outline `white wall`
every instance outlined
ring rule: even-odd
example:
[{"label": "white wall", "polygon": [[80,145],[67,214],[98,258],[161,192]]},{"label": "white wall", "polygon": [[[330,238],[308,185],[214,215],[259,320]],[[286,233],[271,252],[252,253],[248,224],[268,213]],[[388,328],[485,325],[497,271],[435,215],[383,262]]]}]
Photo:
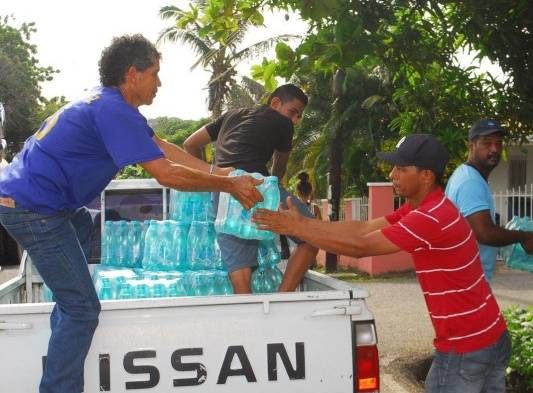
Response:
[{"label": "white wall", "polygon": [[[489,182],[493,192],[498,192],[507,190],[508,186],[509,168],[509,161],[501,159],[499,166],[494,169],[489,178]],[[513,146],[508,148],[508,159],[515,157],[526,157],[527,161],[527,165],[526,182],[529,188],[533,181],[533,145],[525,145],[521,147]]]}]

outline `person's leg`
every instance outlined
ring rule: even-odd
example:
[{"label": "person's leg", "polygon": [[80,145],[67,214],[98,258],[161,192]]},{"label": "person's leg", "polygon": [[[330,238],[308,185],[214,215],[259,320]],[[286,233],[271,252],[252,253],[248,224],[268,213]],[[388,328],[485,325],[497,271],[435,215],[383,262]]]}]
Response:
[{"label": "person's leg", "polygon": [[230,280],[233,288],[234,294],[248,294],[252,292],[251,284],[251,280],[252,268],[244,268],[229,273]]},{"label": "person's leg", "polygon": [[0,221],[27,252],[44,281],[53,293],[56,303],[51,318],[52,333],[50,338],[46,364],[40,386],[40,393],[80,393],[83,389],[83,374],[85,358],[89,349],[98,321],[100,306],[88,269],[85,256],[77,236],[77,231],[72,220],[75,214],[71,212],[48,215],[37,214],[24,209],[13,209],[1,208],[0,213]]},{"label": "person's leg", "polygon": [[454,352],[446,353],[437,352],[426,380],[426,393],[505,393],[505,372],[511,351],[509,335],[505,332],[495,344],[480,350],[459,354]]},{"label": "person's leg", "polygon": [[506,369],[509,363],[512,350],[511,345],[511,339],[509,333],[506,331],[496,344],[492,358],[493,362],[493,366],[485,379],[485,382],[481,393],[503,393],[506,391],[505,384]]},{"label": "person's leg", "polygon": [[426,378],[425,385],[425,393],[480,393],[483,385],[482,380],[468,380],[462,377],[461,372],[461,368],[463,355],[454,352],[444,353],[437,351],[429,372]]},{"label": "person's leg", "polygon": [[294,291],[302,280],[310,265],[316,257],[318,250],[307,243],[301,243],[290,257],[285,272],[282,283],[279,288],[279,292],[290,292]]},{"label": "person's leg", "polygon": [[[294,237],[290,237],[298,246],[289,259],[282,282],[279,288],[279,292],[289,292],[295,290],[303,278],[308,269],[315,260],[318,253],[318,249],[304,242],[300,239]],[[286,201],[287,197],[291,197],[291,202],[296,206],[300,213],[310,218],[314,218],[313,213],[299,199],[287,192],[284,188],[280,188],[280,195],[281,205],[285,208],[287,208]]]},{"label": "person's leg", "polygon": [[217,240],[221,253],[222,260],[225,267],[229,274],[229,277],[233,287],[234,294],[248,294],[252,292],[251,283],[251,277],[252,271],[258,264],[257,260],[258,254],[258,240],[241,239],[234,236],[221,233],[217,233]]}]

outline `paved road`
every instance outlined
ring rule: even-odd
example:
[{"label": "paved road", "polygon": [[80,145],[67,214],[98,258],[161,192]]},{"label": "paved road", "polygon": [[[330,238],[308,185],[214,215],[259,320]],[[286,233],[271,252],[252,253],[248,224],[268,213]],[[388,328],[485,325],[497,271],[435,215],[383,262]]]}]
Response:
[{"label": "paved road", "polygon": [[[359,282],[361,286],[369,290],[371,295],[367,303],[375,316],[378,333],[382,385],[380,393],[414,393],[423,392],[423,383],[416,383],[416,374],[422,380],[433,352],[432,341],[434,336],[433,330],[419,286],[414,275],[410,277],[393,278],[380,281]],[[502,309],[514,304],[518,304],[522,306],[533,306],[533,273],[530,273],[509,269],[504,264],[498,264],[493,284],[493,291]]]}]

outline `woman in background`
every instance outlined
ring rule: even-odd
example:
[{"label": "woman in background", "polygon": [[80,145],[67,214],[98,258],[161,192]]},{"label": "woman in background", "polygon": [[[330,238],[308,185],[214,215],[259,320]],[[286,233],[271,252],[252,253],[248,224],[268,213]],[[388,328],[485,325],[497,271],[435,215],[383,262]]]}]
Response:
[{"label": "woman in background", "polygon": [[312,191],[313,191],[311,183],[309,181],[309,176],[307,172],[303,171],[298,174],[299,180],[297,184],[297,195],[300,200],[307,205],[309,209],[317,219],[322,219],[321,211],[318,205],[312,202]]}]

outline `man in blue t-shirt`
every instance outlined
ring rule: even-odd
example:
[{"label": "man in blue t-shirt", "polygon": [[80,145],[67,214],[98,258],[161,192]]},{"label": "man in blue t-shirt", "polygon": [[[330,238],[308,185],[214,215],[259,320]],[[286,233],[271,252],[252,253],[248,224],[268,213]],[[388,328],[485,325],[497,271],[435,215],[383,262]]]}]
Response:
[{"label": "man in blue t-shirt", "polygon": [[445,192],[448,198],[453,201],[470,224],[477,239],[482,264],[486,279],[491,282],[497,255],[498,247],[504,246],[515,243],[521,243],[528,253],[533,253],[533,233],[519,231],[507,230],[496,225],[494,204],[491,190],[488,183],[489,176],[492,171],[499,163],[503,147],[503,140],[507,132],[497,121],[490,119],[485,119],[475,122],[469,131],[469,153],[467,162],[456,169],[449,180]]},{"label": "man in blue t-shirt", "polygon": [[79,393],[83,391],[83,377],[84,363],[98,320],[100,304],[87,267],[92,227],[91,216],[83,206],[98,196],[120,169],[129,164],[139,163],[162,185],[183,190],[200,191],[225,191],[231,193],[246,209],[263,199],[255,186],[261,182],[249,176],[227,177],[231,169],[213,167],[156,136],[138,110],[138,106],[151,104],[161,83],[158,76],[160,54],[153,44],[140,35],[116,37],[103,52],[99,64],[101,86],[91,91],[82,99],[69,104],[44,121],[39,130],[26,141],[22,150],[0,174],[0,222],[28,253],[47,286],[51,289],[56,302],[51,317],[51,335],[46,363],[40,385],[40,393]]}]

